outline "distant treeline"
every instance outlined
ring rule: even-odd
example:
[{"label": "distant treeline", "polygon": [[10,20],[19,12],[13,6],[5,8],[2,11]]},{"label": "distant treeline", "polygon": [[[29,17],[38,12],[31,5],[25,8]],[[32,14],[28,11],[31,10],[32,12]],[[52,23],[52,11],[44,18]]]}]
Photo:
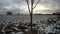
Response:
[{"label": "distant treeline", "polygon": [[60,13],[53,13],[53,15],[60,15]]},{"label": "distant treeline", "polygon": [[[13,13],[9,11],[5,14],[9,15],[13,15]],[[20,15],[20,13],[15,14],[18,15]]]}]

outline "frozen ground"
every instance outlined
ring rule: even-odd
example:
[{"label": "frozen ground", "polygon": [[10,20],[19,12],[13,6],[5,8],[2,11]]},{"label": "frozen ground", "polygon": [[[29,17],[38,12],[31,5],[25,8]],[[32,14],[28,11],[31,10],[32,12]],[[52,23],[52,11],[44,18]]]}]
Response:
[{"label": "frozen ground", "polygon": [[[36,34],[39,34],[39,32],[44,32],[47,34],[50,33],[56,33],[57,29],[53,27],[55,27],[59,24],[57,23],[60,23],[60,17],[59,19],[60,16],[54,15],[45,15],[41,16],[43,15],[39,15],[35,17],[34,15],[33,19],[33,23],[36,23],[38,25],[34,26],[38,28],[38,33]],[[18,27],[19,23],[18,25],[19,22],[24,22],[25,23],[29,21],[29,16],[0,16],[0,24],[3,26],[1,31],[5,34],[5,30],[4,32],[5,26],[6,28],[9,24],[16,23],[15,26],[17,24]],[[25,34],[22,32],[14,32],[14,31],[9,34]],[[13,25],[14,29],[19,30],[19,29],[14,26]],[[25,30],[28,31],[28,29]],[[39,31],[39,30],[40,30],[41,31]],[[59,33],[58,32],[58,34],[59,34]]]}]

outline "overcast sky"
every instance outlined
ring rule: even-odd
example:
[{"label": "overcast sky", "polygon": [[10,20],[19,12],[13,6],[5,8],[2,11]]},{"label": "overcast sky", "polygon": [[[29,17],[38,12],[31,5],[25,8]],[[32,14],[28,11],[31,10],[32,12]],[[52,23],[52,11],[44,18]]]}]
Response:
[{"label": "overcast sky", "polygon": [[[26,3],[24,0],[0,0],[0,14],[7,13],[5,12],[10,11],[14,13],[18,13],[18,12],[22,14],[28,14],[28,11]],[[34,13],[40,13],[47,14],[45,13],[50,14],[54,12],[60,12],[60,0],[40,0],[39,4],[38,4],[34,10]],[[37,0],[35,0],[34,4],[36,4]]]}]

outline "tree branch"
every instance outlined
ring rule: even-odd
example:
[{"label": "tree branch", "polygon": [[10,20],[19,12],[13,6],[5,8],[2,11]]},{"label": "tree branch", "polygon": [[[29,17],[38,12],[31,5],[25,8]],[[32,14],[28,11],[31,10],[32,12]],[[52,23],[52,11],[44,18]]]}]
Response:
[{"label": "tree branch", "polygon": [[40,0],[38,0],[38,1],[34,7],[32,8],[34,9],[36,7]]},{"label": "tree branch", "polygon": [[30,13],[29,1],[30,0],[26,0],[29,12]]}]

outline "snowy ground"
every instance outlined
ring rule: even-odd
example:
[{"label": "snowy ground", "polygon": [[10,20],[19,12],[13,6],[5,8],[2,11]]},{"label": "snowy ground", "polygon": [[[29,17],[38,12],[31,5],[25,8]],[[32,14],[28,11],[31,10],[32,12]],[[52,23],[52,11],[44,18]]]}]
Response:
[{"label": "snowy ground", "polygon": [[[59,18],[60,16],[57,17],[54,17],[54,18],[50,18],[40,21],[38,19],[37,22],[33,22],[37,24],[36,26],[33,26],[33,28],[37,28],[38,29],[38,33],[37,34],[42,33],[42,32],[45,32],[46,34],[48,34],[48,33],[56,33],[56,28],[53,27],[56,27],[56,25],[58,25],[58,23],[60,23],[60,18]],[[0,23],[0,32],[2,32],[3,34],[5,34],[6,29],[5,29],[7,26],[11,25],[11,28],[12,28],[18,31],[18,32],[15,32],[13,30],[11,30],[12,32],[10,34],[25,34],[21,30],[16,27],[19,26],[19,23],[13,23],[13,24],[10,22],[9,23],[6,23],[3,21],[3,23]],[[7,29],[7,31],[10,31],[10,29]],[[25,31],[28,31],[28,29],[25,29]],[[26,26],[27,28],[31,28]],[[6,18],[8,20],[7,18]],[[14,26],[14,25],[16,25]],[[25,27],[25,25],[24,26]],[[39,30],[41,30],[39,31]],[[5,20],[5,19],[4,20]],[[24,24],[24,23],[23,24]],[[12,25],[11,24],[12,24]],[[59,34],[59,33],[58,33]]]}]

